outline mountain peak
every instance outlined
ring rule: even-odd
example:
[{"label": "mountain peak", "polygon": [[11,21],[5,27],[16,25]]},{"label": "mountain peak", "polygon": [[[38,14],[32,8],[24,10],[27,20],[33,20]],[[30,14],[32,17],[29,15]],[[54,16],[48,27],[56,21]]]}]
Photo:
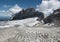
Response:
[{"label": "mountain peak", "polygon": [[8,10],[15,14],[16,13],[17,13],[22,10],[21,6],[20,8],[17,4],[15,5],[11,8]]}]

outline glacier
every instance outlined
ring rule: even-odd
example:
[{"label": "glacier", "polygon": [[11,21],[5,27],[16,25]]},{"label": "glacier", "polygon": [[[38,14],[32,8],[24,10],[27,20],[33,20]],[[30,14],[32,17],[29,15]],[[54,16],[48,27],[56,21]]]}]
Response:
[{"label": "glacier", "polygon": [[[37,17],[34,17],[34,18],[27,18],[27,19],[23,19],[23,20],[13,20],[13,21],[9,21],[9,20],[8,21],[0,21],[0,42],[60,42],[60,27],[55,27],[53,23],[49,25],[48,24],[44,24],[35,20],[37,19]],[[43,2],[40,7],[40,5],[37,6],[37,9],[36,9],[37,11],[41,11],[45,13],[45,17],[49,16],[53,12],[54,9],[56,9],[56,7],[59,7],[60,4],[60,2],[57,1],[57,0],[51,0],[49,1],[49,4],[51,7],[48,7],[47,3],[48,3],[48,0],[43,0]],[[57,3],[58,5],[55,4]],[[42,7],[42,8],[39,8]],[[40,9],[42,9],[40,10]],[[35,24],[37,24],[35,25]],[[53,2],[54,1],[54,2]],[[45,4],[44,3],[45,3]],[[46,7],[45,6],[46,6]],[[45,8],[44,7],[45,7]],[[46,10],[45,10],[46,9]],[[12,14],[11,14],[12,15]]]}]

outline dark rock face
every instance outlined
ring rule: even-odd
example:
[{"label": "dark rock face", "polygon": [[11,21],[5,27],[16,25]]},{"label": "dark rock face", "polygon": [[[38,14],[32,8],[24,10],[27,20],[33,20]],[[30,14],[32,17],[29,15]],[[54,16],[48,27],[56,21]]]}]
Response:
[{"label": "dark rock face", "polygon": [[56,25],[60,26],[60,9],[56,9],[55,11],[54,9],[54,12],[43,20],[44,22],[44,24],[50,23],[54,23]]},{"label": "dark rock face", "polygon": [[37,15],[39,15],[37,21],[40,21],[44,19],[44,13],[40,12],[37,12]]},{"label": "dark rock face", "polygon": [[29,18],[35,17],[39,17],[41,21],[44,17],[44,14],[42,12],[38,12],[33,8],[28,8],[26,9],[24,11],[24,9],[18,13],[16,14],[15,15],[12,20],[19,20]]},{"label": "dark rock face", "polygon": [[60,9],[56,9],[56,11],[55,9],[53,13],[60,12]]}]

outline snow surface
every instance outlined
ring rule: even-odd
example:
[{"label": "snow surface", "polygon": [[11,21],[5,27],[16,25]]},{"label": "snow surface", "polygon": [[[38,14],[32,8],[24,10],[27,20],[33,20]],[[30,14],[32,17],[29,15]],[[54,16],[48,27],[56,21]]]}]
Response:
[{"label": "snow surface", "polygon": [[[46,27],[41,27],[43,26],[37,27],[29,27],[25,26],[21,27],[23,26],[17,26],[19,27],[14,26],[16,22],[16,21],[11,22],[13,21],[9,22],[9,24],[12,24],[10,26],[12,25],[14,27],[6,27],[2,28],[0,26],[0,42],[60,42],[60,27],[48,27],[50,26]],[[27,20],[27,22],[28,22],[28,21]],[[15,22],[15,23],[14,24],[14,22]],[[18,22],[18,24],[19,24],[19,23]],[[32,24],[31,23],[31,25],[32,25]]]},{"label": "snow surface", "polygon": [[2,28],[9,27],[13,27],[17,25],[22,26],[22,27],[27,25],[27,24],[32,26],[32,24],[33,26],[35,22],[37,18],[38,17],[34,18],[31,18],[20,20],[8,21],[1,21],[0,24],[1,29]]},{"label": "snow surface", "polygon": [[44,25],[42,20],[42,23],[38,21],[35,20],[39,17],[35,17],[33,18],[29,18],[21,20],[17,20],[9,21],[1,21],[0,24],[0,28],[13,27],[35,27],[42,26],[40,27],[44,26],[42,27],[47,26],[53,26],[55,24],[49,24],[51,25],[45,24]]},{"label": "snow surface", "polygon": [[[23,19],[23,20],[14,20],[14,21],[0,21],[0,42],[60,42],[60,27],[55,27],[53,23],[51,25],[45,24],[45,25],[42,23],[38,21],[36,21],[37,17],[34,18],[27,18],[27,19]],[[43,0],[42,4],[37,6],[37,9],[38,11],[41,11],[45,13],[46,16],[50,15],[50,13],[52,13],[54,9],[59,8],[60,2],[57,1],[57,0],[50,0],[48,5],[48,0]],[[14,10],[17,9],[16,7],[18,7],[19,10],[20,11],[20,7],[17,5],[10,9],[14,13],[14,12],[18,12],[18,10],[17,11]],[[57,4],[59,4],[57,5]],[[51,7],[50,7],[51,6]],[[15,7],[15,8],[14,7]],[[41,9],[41,10],[40,10]]]},{"label": "snow surface", "polygon": [[[49,27],[47,24],[45,25],[37,21],[36,22],[37,17],[33,18],[29,18],[21,20],[9,21],[1,21],[0,24],[0,42],[60,42],[60,27],[55,27],[51,25]],[[36,24],[38,25],[35,25]]]}]

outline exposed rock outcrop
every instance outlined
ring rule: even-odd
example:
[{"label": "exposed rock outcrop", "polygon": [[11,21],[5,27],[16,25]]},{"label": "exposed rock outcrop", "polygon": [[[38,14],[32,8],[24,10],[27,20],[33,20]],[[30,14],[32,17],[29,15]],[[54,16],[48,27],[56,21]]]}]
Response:
[{"label": "exposed rock outcrop", "polygon": [[55,11],[54,9],[54,12],[42,21],[44,21],[44,24],[50,23],[54,23],[56,27],[57,26],[60,26],[60,9],[56,9]]},{"label": "exposed rock outcrop", "polygon": [[18,13],[14,15],[12,20],[19,20],[29,18],[35,17],[39,17],[40,19],[38,20],[42,20],[44,17],[44,13],[40,12],[38,12],[33,8],[29,8],[25,9],[24,11],[24,9]]}]

